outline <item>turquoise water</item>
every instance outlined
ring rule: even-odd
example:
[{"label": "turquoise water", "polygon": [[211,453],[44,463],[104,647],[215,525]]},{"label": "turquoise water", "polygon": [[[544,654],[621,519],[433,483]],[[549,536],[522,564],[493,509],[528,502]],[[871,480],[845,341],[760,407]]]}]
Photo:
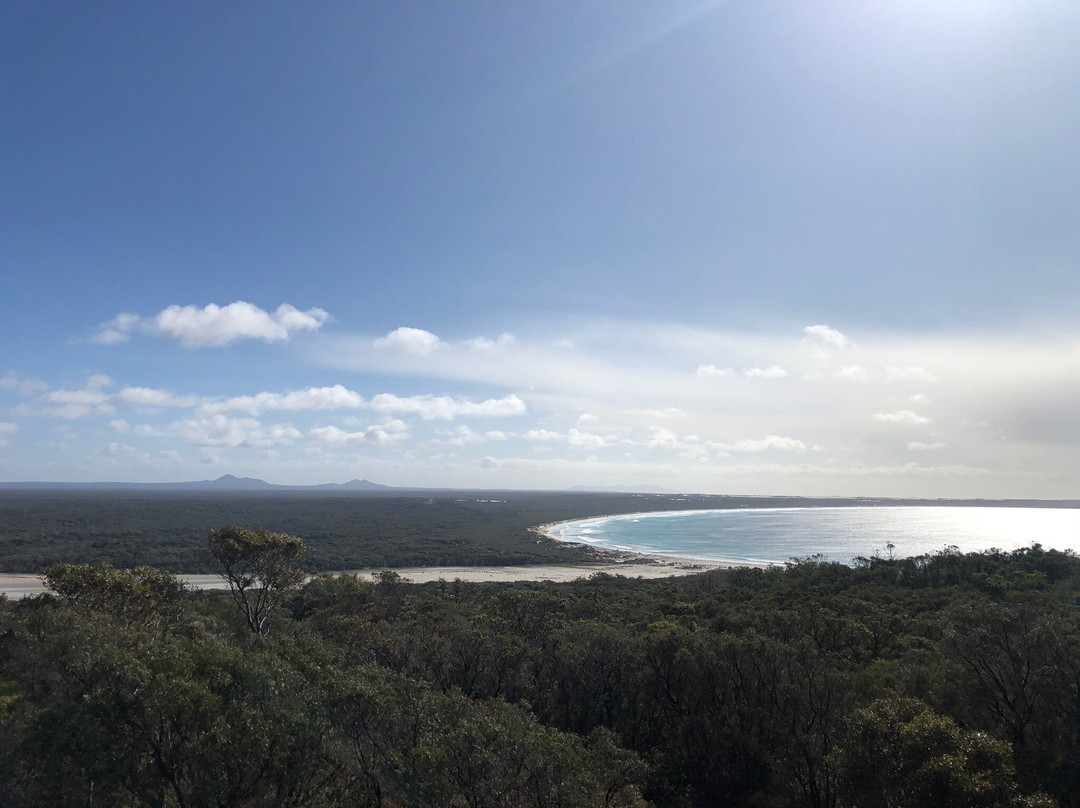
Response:
[{"label": "turquoise water", "polygon": [[1036,543],[1059,550],[1080,548],[1080,509],[1000,507],[896,507],[842,507],[677,511],[618,515],[563,523],[549,528],[550,534],[562,540],[645,553],[755,564],[775,564],[819,554],[827,560],[849,563],[857,556],[888,555],[890,542],[896,557],[921,555],[956,545],[963,553],[991,549],[1013,550]]}]

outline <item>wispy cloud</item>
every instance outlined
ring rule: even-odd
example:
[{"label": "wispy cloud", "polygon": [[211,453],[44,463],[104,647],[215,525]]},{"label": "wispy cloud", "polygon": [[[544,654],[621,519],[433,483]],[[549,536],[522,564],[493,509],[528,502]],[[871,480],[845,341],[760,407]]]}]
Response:
[{"label": "wispy cloud", "polygon": [[[798,326],[786,332],[744,333],[593,319],[577,328],[559,322],[535,331],[520,323],[514,338],[439,335],[421,328],[413,346],[436,345],[430,351],[376,347],[377,335],[314,334],[297,349],[326,384],[221,397],[212,390],[178,391],[147,384],[118,384],[104,374],[90,374],[82,383],[17,389],[25,377],[8,376],[9,421],[33,415],[88,422],[81,435],[62,438],[68,446],[121,440],[143,458],[174,450],[226,465],[244,458],[325,478],[328,468],[348,469],[346,457],[365,464],[365,477],[384,469],[390,483],[483,485],[480,463],[485,456],[498,461],[501,484],[529,487],[646,482],[689,490],[858,494],[1067,496],[1080,458],[1079,394],[1074,383],[1080,335],[1054,338],[883,334]],[[39,444],[38,427],[21,424],[17,449]],[[783,457],[814,461],[800,463],[765,462]],[[933,400],[919,390],[933,383]],[[723,372],[687,372],[702,366]],[[564,338],[574,347],[553,347]],[[109,454],[122,464],[129,455]],[[913,452],[926,461],[912,465]]]},{"label": "wispy cloud", "polygon": [[709,365],[699,365],[696,371],[696,375],[701,378],[720,378],[729,377],[735,375],[735,369],[728,367],[719,367],[715,365],[707,364]]},{"label": "wispy cloud", "polygon": [[24,377],[14,372],[9,372],[0,378],[0,389],[8,390],[12,390],[23,396],[30,396],[47,390],[49,386],[43,382],[37,379]]},{"label": "wispy cloud", "polygon": [[195,406],[201,399],[194,395],[178,395],[166,390],[143,387],[125,387],[115,392],[109,392],[109,388],[115,386],[113,380],[101,373],[89,377],[81,389],[62,389],[50,390],[31,401],[24,401],[13,410],[22,415],[52,417],[74,420],[93,415],[114,415],[118,407],[145,408],[183,408]]},{"label": "wispy cloud", "polygon": [[907,449],[914,451],[935,451],[948,448],[946,443],[938,442],[929,443],[917,441],[911,441],[907,443]]},{"label": "wispy cloud", "polygon": [[0,422],[0,446],[7,445],[9,437],[18,431],[18,424],[11,422]]},{"label": "wispy cloud", "polygon": [[513,334],[503,332],[496,339],[491,339],[484,337],[477,337],[464,341],[463,345],[472,350],[487,353],[492,353],[505,350],[514,346],[517,341]]},{"label": "wispy cloud", "polygon": [[850,341],[847,336],[836,329],[824,324],[809,325],[803,329],[805,335],[811,340],[832,348],[844,348],[850,346]]},{"label": "wispy cloud", "polygon": [[856,365],[850,365],[837,370],[834,374],[835,378],[840,379],[863,382],[870,381],[872,377],[870,373],[864,368]]},{"label": "wispy cloud", "polygon": [[374,396],[369,405],[371,409],[381,413],[401,413],[416,414],[423,420],[452,420],[458,417],[499,417],[523,415],[527,410],[525,402],[516,395],[487,399],[479,402],[447,396],[421,395],[405,397],[385,393]]},{"label": "wispy cloud", "polygon": [[784,436],[769,435],[762,439],[747,439],[736,442],[733,447],[736,451],[749,452],[760,452],[772,450],[783,451],[805,452],[809,449],[803,441]]},{"label": "wispy cloud", "polygon": [[445,436],[435,442],[451,446],[474,446],[491,442],[505,442],[509,436],[501,430],[491,430],[483,432],[477,432],[467,425],[462,424],[449,432],[441,433]]},{"label": "wispy cloud", "polygon": [[903,367],[889,366],[885,368],[885,381],[891,382],[910,381],[937,382],[938,378],[931,372],[920,366],[911,366]]},{"label": "wispy cloud", "polygon": [[899,411],[884,413],[876,413],[871,417],[876,421],[886,423],[893,423],[909,425],[922,425],[932,423],[932,418],[921,416],[914,412],[909,410],[899,410]]},{"label": "wispy cloud", "polygon": [[778,379],[787,377],[788,373],[783,367],[776,365],[772,365],[764,368],[758,367],[753,367],[744,369],[743,374],[750,378]]}]

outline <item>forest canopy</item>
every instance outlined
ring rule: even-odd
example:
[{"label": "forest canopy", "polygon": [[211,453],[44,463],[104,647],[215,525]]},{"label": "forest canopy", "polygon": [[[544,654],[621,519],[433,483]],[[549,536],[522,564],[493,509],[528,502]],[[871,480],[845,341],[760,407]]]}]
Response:
[{"label": "forest canopy", "polygon": [[379,806],[714,806],[1077,806],[1080,802],[1077,674],[1080,669],[1080,558],[1036,546],[1012,553],[942,554],[911,559],[867,559],[853,567],[807,561],[781,569],[733,569],[653,582],[602,575],[575,584],[410,584],[395,577],[318,576],[284,599],[268,636],[253,631],[228,593],[194,592],[144,571],[72,566],[49,569],[53,593],[0,604],[0,806],[78,805]]}]

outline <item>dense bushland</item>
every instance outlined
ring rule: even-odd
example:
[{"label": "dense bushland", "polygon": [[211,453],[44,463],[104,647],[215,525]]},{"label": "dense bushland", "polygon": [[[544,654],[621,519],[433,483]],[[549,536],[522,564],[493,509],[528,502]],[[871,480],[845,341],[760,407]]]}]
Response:
[{"label": "dense bushland", "polygon": [[909,560],[867,559],[855,567],[807,562],[775,570],[736,569],[656,582],[601,576],[575,584],[476,585],[450,581],[416,587],[393,576],[315,578],[279,606],[265,637],[254,632],[226,593],[187,593],[153,570],[66,567],[54,570],[55,594],[0,605],[0,805],[220,806],[353,805],[575,806],[655,804],[659,806],[1080,806],[1080,611],[1080,559],[1035,547],[1014,553],[944,554]]},{"label": "dense bushland", "polygon": [[[57,562],[90,563],[104,561],[118,567],[152,566],[177,573],[216,572],[216,565],[206,546],[207,531],[233,523],[304,537],[310,549],[302,565],[309,571],[421,566],[532,564],[586,561],[596,555],[587,548],[553,541],[537,535],[532,527],[544,523],[615,513],[687,509],[881,505],[884,500],[741,497],[698,495],[519,492],[458,492],[329,494],[309,492],[240,493],[0,491],[0,572],[38,572]],[[915,505],[943,503],[895,500],[893,504]],[[1034,506],[1063,503],[1011,502],[1015,505]],[[974,504],[952,500],[951,505]]]}]

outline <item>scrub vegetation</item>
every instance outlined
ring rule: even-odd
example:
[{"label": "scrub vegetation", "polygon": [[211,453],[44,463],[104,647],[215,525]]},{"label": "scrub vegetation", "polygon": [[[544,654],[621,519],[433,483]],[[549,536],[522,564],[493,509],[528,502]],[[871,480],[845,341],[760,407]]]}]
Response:
[{"label": "scrub vegetation", "polygon": [[[219,569],[205,542],[208,532],[224,525],[240,525],[303,537],[309,550],[299,566],[307,571],[419,566],[508,565],[584,562],[596,556],[589,548],[557,542],[535,534],[534,525],[607,514],[668,510],[884,504],[880,499],[830,499],[653,494],[516,492],[445,492],[326,495],[307,493],[226,494],[0,491],[0,572],[40,572],[50,564],[107,562],[117,567],[151,566],[176,573],[213,573]],[[941,504],[936,501],[893,500],[894,505]],[[1059,503],[1012,501],[1012,505],[1036,506]],[[949,504],[990,504],[953,500]]]},{"label": "scrub vegetation", "polygon": [[[855,567],[807,561],[781,569],[735,569],[651,582],[600,575],[574,584],[410,584],[393,575],[321,577],[279,590],[278,608],[257,626],[228,592],[190,592],[159,571],[65,564],[49,568],[50,594],[0,604],[0,806],[641,806],[997,806],[1080,806],[1080,612],[1080,558],[1036,546],[1022,551],[963,555],[951,551],[914,559],[863,559]],[[291,543],[244,532],[220,535],[247,553],[269,544],[285,549],[268,563],[288,568]]]}]

